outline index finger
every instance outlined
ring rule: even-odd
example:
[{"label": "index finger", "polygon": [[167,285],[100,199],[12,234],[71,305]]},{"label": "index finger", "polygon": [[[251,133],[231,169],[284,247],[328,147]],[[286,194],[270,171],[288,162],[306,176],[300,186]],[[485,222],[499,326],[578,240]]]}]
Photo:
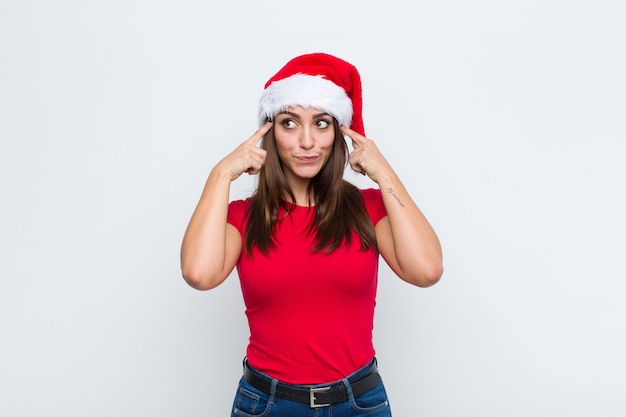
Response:
[{"label": "index finger", "polygon": [[353,144],[354,145],[359,146],[365,143],[367,139],[363,136],[357,132],[343,125],[341,128],[342,132],[346,135],[352,140]]},{"label": "index finger", "polygon": [[256,145],[271,128],[274,124],[272,122],[268,121],[255,132],[246,142],[253,145]]}]

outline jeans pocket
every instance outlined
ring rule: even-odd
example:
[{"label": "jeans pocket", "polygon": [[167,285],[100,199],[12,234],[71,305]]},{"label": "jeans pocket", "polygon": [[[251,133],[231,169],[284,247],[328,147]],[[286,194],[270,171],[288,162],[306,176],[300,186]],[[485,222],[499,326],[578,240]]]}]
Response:
[{"label": "jeans pocket", "polygon": [[252,387],[242,378],[239,385],[233,404],[232,416],[251,417],[261,417],[268,414],[271,404],[267,395],[259,391]]},{"label": "jeans pocket", "polygon": [[382,381],[380,381],[377,386],[355,398],[352,404],[353,409],[362,413],[384,412],[387,408],[386,413],[376,414],[381,416],[390,415],[388,398],[384,387]]}]

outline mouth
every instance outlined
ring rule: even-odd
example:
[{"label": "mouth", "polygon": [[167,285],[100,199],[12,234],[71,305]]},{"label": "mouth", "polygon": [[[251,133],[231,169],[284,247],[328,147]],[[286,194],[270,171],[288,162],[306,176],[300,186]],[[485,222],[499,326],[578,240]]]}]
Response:
[{"label": "mouth", "polygon": [[296,156],[296,159],[301,162],[305,163],[309,163],[314,162],[318,159],[318,156],[311,156],[304,155],[300,156]]}]

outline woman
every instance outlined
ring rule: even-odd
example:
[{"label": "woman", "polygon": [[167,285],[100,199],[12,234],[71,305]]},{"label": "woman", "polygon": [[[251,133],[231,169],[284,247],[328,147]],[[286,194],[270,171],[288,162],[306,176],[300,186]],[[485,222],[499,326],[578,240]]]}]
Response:
[{"label": "woman", "polygon": [[[424,288],[436,283],[442,274],[442,253],[436,234],[374,142],[366,137],[363,129],[360,76],[353,65],[329,54],[315,53],[295,57],[267,82],[259,106],[259,130],[213,167],[183,240],[181,255],[183,276],[190,286],[204,291],[221,284],[237,265],[250,329],[250,338],[241,379],[233,406],[232,416],[391,416],[390,407],[377,367],[372,337],[379,253],[401,280]],[[230,183],[244,173],[259,175],[257,190],[251,198],[229,202]],[[372,179],[379,187],[362,190],[342,179],[347,163],[352,169]],[[350,153],[344,137],[350,138],[354,150]]]}]

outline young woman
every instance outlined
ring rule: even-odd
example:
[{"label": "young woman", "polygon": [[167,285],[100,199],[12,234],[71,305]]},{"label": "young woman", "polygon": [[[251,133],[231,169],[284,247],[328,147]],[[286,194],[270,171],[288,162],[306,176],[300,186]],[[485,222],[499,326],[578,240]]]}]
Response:
[{"label": "young woman", "polygon": [[[242,376],[233,406],[232,416],[391,416],[391,410],[377,367],[372,339],[379,253],[401,280],[424,288],[436,283],[442,274],[442,255],[438,237],[374,142],[364,135],[360,77],[354,65],[328,54],[316,53],[295,57],[267,82],[259,106],[259,130],[213,167],[183,240],[181,258],[183,278],[193,287],[203,291],[220,285],[237,266],[251,332]],[[258,187],[251,198],[229,202],[230,183],[244,173],[258,174]],[[342,179],[348,162],[353,170],[368,176],[378,186],[362,190]],[[350,140],[354,151],[349,152],[346,137]]]}]

